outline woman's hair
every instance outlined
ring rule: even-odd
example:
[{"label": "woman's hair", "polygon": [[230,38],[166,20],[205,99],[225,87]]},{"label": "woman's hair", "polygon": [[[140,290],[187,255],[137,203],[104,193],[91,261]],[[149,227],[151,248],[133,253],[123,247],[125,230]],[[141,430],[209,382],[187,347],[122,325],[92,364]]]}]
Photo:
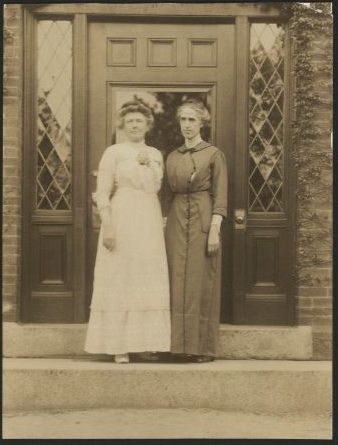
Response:
[{"label": "woman's hair", "polygon": [[189,99],[186,101],[181,105],[179,107],[176,115],[178,120],[179,120],[181,113],[184,108],[190,108],[196,111],[196,112],[199,116],[203,125],[210,121],[210,115],[206,107],[203,103],[202,101],[195,99]]},{"label": "woman's hair", "polygon": [[151,110],[148,106],[141,102],[137,100],[132,100],[134,101],[129,101],[123,104],[121,108],[118,113],[117,123],[117,127],[121,130],[124,126],[124,118],[126,114],[136,112],[143,114],[146,119],[149,129],[152,125],[154,121],[154,118]]}]

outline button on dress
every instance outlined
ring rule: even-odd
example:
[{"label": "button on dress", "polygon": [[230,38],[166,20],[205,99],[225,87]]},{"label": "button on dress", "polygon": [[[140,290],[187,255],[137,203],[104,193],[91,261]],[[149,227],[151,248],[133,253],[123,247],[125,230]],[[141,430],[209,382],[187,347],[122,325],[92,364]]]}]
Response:
[{"label": "button on dress", "polygon": [[[98,210],[110,206],[112,224],[115,229],[116,245],[111,253],[102,244],[102,229],[100,232],[94,274],[94,281],[90,315],[85,346],[85,351],[93,353],[120,354],[131,352],[156,351],[170,351],[170,313],[168,269],[165,247],[161,209],[158,194],[163,174],[163,161],[161,151],[143,144],[130,144],[126,142],[108,147],[101,158],[98,171],[97,194]],[[137,160],[140,150],[147,150],[151,159],[150,166],[140,165]]]}]

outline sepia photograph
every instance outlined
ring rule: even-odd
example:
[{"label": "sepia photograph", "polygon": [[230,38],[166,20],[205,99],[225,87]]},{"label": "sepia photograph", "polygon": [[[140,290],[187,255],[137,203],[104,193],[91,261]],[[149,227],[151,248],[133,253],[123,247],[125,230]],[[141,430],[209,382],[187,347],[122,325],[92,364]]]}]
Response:
[{"label": "sepia photograph", "polygon": [[122,3],[41,3],[3,4],[3,195],[2,256],[3,334],[3,394],[2,437],[8,439],[332,439],[332,394],[333,98],[333,14],[331,2]]}]

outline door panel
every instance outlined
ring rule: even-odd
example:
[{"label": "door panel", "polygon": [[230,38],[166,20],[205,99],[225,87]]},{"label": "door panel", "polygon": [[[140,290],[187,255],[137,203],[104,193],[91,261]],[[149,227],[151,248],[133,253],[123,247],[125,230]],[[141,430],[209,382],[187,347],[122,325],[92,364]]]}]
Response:
[{"label": "door panel", "polygon": [[[123,136],[115,127],[117,111],[124,102],[135,97],[145,101],[153,109],[155,121],[153,130],[147,135],[146,142],[160,149],[165,155],[182,142],[175,116],[177,106],[190,96],[202,99],[208,105],[211,115],[211,123],[203,136],[226,153],[229,166],[229,204],[231,208],[232,167],[231,169],[235,134],[234,107],[234,23],[206,25],[179,23],[174,24],[138,23],[94,22],[89,24],[89,116],[88,137],[89,147],[88,178],[91,190],[95,191],[96,184],[95,173],[100,158],[105,148],[115,142],[119,142]],[[88,220],[89,246],[87,293],[87,308],[91,300],[93,274],[99,226],[99,221],[90,196],[88,202],[88,211],[91,216]],[[230,316],[228,308],[231,304],[231,262],[230,225],[228,220],[223,227],[224,252],[223,257],[223,289],[222,312]]]},{"label": "door panel", "polygon": [[32,279],[33,289],[37,291],[52,292],[56,286],[60,292],[72,290],[72,229],[71,225],[62,227],[53,224],[44,226],[41,225],[34,228],[32,240],[36,249],[36,261],[33,262],[34,267],[32,275]]},{"label": "door panel", "polygon": [[28,317],[30,322],[72,322],[74,317],[73,308],[73,294],[72,289],[73,285],[72,248],[72,235],[73,231],[71,225],[63,226],[56,224],[42,225],[41,224],[33,226],[32,243],[34,246],[34,261],[30,262],[32,266],[31,283],[33,290],[30,295],[31,301]]},{"label": "door panel", "polygon": [[251,230],[248,239],[248,292],[251,293],[263,294],[275,292],[280,292],[280,285],[281,281],[280,272],[281,261],[283,256],[282,248],[280,238],[280,231],[275,229],[256,228]]}]

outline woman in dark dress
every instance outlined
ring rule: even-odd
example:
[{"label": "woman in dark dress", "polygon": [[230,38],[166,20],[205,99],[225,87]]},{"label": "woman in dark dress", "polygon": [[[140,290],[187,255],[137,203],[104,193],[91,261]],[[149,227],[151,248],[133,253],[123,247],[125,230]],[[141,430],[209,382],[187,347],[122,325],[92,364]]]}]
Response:
[{"label": "woman in dark dress", "polygon": [[227,217],[227,170],[225,157],[222,151],[201,139],[200,130],[210,118],[209,113],[201,101],[189,100],[179,107],[177,114],[185,144],[170,153],[166,162],[166,176],[163,189],[163,212],[166,217],[166,241],[171,292],[171,352],[184,360],[199,362],[213,361],[216,356],[220,311],[221,275],[221,251],[220,228],[223,217]]}]

